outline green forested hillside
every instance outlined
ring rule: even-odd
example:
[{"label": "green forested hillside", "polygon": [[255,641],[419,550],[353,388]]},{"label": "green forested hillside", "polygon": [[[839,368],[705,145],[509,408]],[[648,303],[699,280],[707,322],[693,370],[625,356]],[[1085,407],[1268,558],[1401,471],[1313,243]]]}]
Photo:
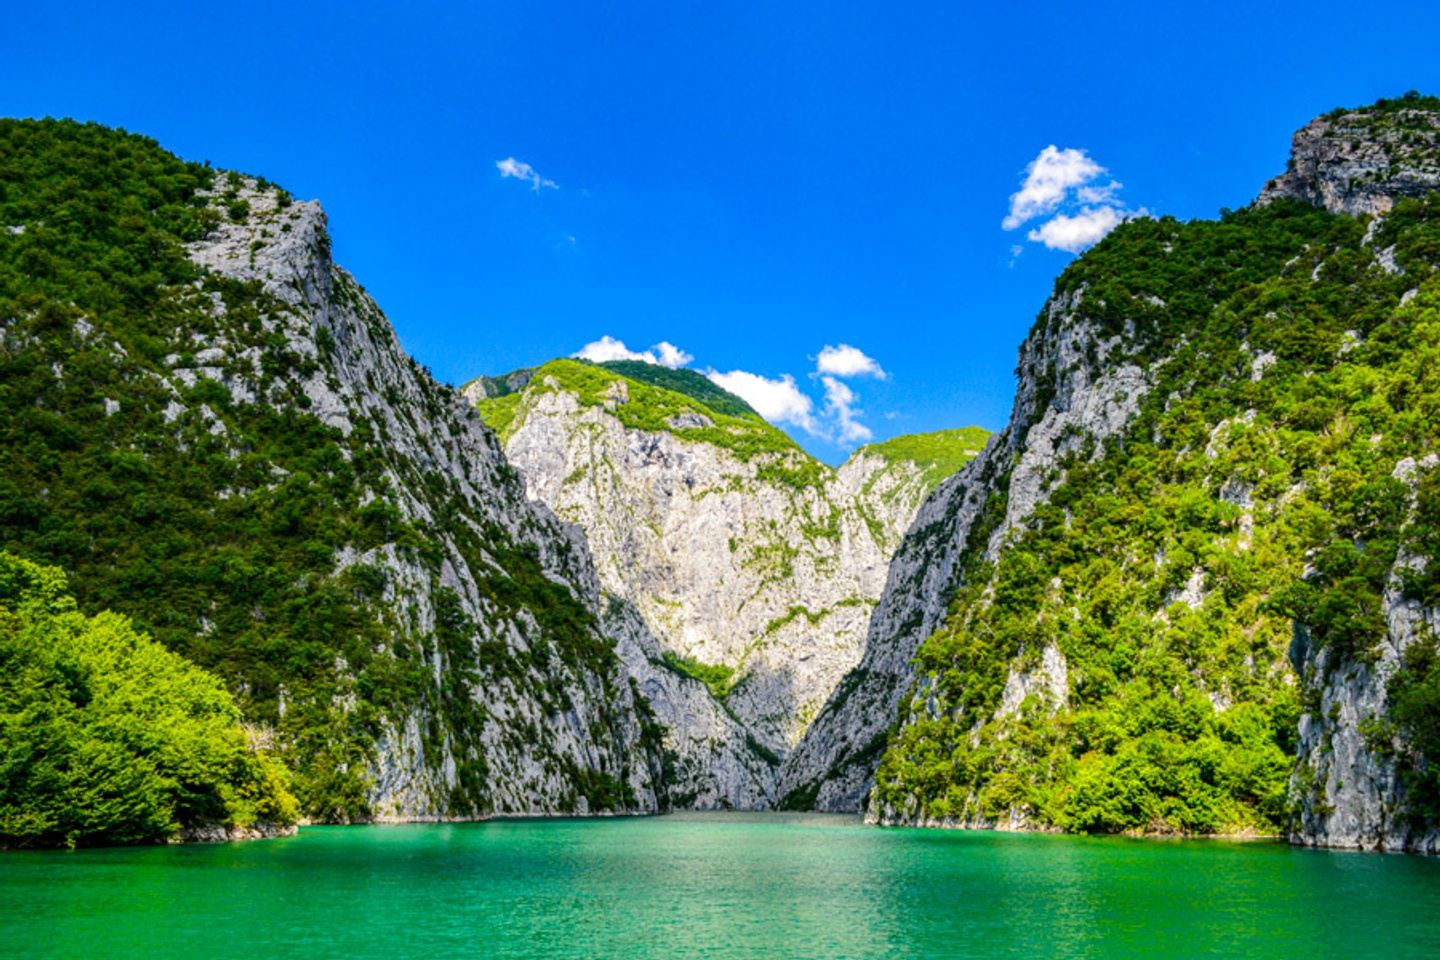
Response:
[{"label": "green forested hillside", "polygon": [[[1003,479],[969,542],[962,583],[943,626],[924,643],[917,659],[922,695],[907,701],[874,786],[877,806],[896,818],[988,822],[1010,819],[1080,831],[1280,832],[1296,798],[1286,795],[1306,693],[1286,657],[1296,636],[1362,662],[1386,639],[1381,600],[1401,552],[1434,557],[1440,476],[1412,465],[1438,449],[1440,431],[1440,195],[1401,201],[1367,238],[1372,222],[1282,200],[1208,221],[1139,220],[1124,225],[1071,266],[1057,283],[1056,300],[1079,297],[1076,313],[1094,326],[1089,364],[1104,341],[1107,368],[1129,360],[1147,369],[1153,383],[1130,427],[1099,451],[1088,442],[1054,465],[1051,494],[988,561],[987,536],[1006,514]],[[1422,756],[1437,746],[1433,721],[1440,709],[1432,673],[1402,676],[1404,707],[1385,722],[1406,726],[1414,752],[1403,771],[1431,805],[1436,783]],[[1012,666],[1038,673],[1045,650],[1057,648],[1068,668],[1062,704],[1034,692],[1009,710],[1000,709]],[[1403,573],[1403,593],[1431,604],[1440,596],[1440,566],[1421,563]],[[1050,368],[1035,385],[1043,407],[1061,372]]]},{"label": "green forested hillside", "polygon": [[[202,191],[215,179],[212,170],[174,158],[148,139],[93,125],[56,121],[0,121],[0,302],[4,348],[0,355],[0,546],[66,569],[83,608],[121,610],[164,645],[231,678],[242,678],[247,708],[256,718],[279,723],[278,699],[284,686],[299,708],[282,719],[298,742],[311,738],[297,788],[311,815],[359,813],[360,785],[343,768],[360,760],[367,712],[412,693],[414,682],[401,662],[372,655],[379,619],[366,601],[384,582],[359,570],[332,578],[334,548],[395,539],[399,519],[383,500],[359,503],[379,468],[360,435],[346,439],[294,405],[233,408],[227,390],[205,378],[176,398],[159,375],[195,332],[218,332],[212,297],[224,304],[226,320],[254,332],[269,383],[284,384],[282,374],[303,361],[280,339],[261,336],[259,290],[199,271],[180,244],[203,235],[218,215]],[[321,704],[350,688],[333,667],[337,653],[352,665],[365,692],[358,715],[338,716]],[[213,433],[201,407],[222,418],[247,452],[240,458],[228,455],[231,437]],[[197,412],[172,420],[165,413],[173,399]]]},{"label": "green forested hillside", "polygon": [[990,432],[980,427],[972,426],[919,434],[902,435],[859,448],[853,456],[876,455],[889,462],[908,461],[917,465],[922,471],[926,484],[932,488],[941,481],[957,472],[983,450],[990,436]]},{"label": "green forested hillside", "polygon": [[215,825],[231,828],[292,824],[299,813],[283,768],[267,754],[250,748],[237,709],[221,681],[138,633],[127,618],[108,612],[89,618],[77,611],[62,573],[0,552],[0,847],[108,844],[167,840],[184,828]]},{"label": "green forested hillside", "polygon": [[605,406],[629,429],[676,433],[691,441],[712,443],[733,452],[746,462],[757,459],[765,465],[766,475],[799,486],[816,483],[825,469],[782,431],[763,420],[738,398],[716,387],[711,393],[698,386],[688,371],[673,371],[640,362],[638,372],[614,363],[601,365],[569,359],[555,359],[537,368],[525,391],[484,399],[476,403],[481,416],[505,438],[523,423],[526,397],[540,395],[552,389],[545,381],[552,380],[559,389],[573,392],[584,406]]},{"label": "green forested hillside", "polygon": [[687,369],[673,369],[643,361],[624,360],[604,362],[598,365],[634,380],[690,396],[715,412],[731,416],[759,418],[759,414],[744,400],[720,387],[703,374]]},{"label": "green forested hillside", "polygon": [[[614,683],[616,657],[583,603],[546,573],[534,539],[549,536],[519,515],[524,496],[512,472],[480,472],[473,458],[493,456],[472,436],[443,471],[429,450],[413,458],[396,447],[395,432],[423,420],[441,443],[463,433],[454,398],[399,351],[383,316],[348,275],[332,270],[323,228],[300,256],[322,274],[333,331],[262,286],[195,265],[183,244],[228,230],[248,238],[251,263],[266,246],[291,240],[292,224],[324,224],[316,207],[300,220],[283,189],[176,159],[148,139],[91,123],[0,120],[0,549],[65,569],[82,609],[122,612],[162,645],[226,679],[249,721],[271,730],[295,773],[295,791],[308,817],[343,820],[373,816],[370,771],[385,724],[424,717],[404,762],[440,777],[452,755],[455,785],[412,802],[461,816],[487,812],[496,803],[487,764],[498,750],[540,752],[594,809],[624,799],[611,774],[576,768],[535,731],[487,732],[483,695],[527,701],[544,716],[560,716],[587,671]],[[362,337],[379,353],[338,366],[339,336]],[[317,391],[344,402],[344,430],[315,415]],[[474,573],[474,590],[464,596],[441,578],[445,563]],[[518,655],[502,639],[517,618],[534,626]],[[361,387],[339,382],[360,364]],[[464,485],[489,483],[483,503]],[[512,529],[494,521],[513,512]],[[360,406],[361,389],[378,399]]]}]

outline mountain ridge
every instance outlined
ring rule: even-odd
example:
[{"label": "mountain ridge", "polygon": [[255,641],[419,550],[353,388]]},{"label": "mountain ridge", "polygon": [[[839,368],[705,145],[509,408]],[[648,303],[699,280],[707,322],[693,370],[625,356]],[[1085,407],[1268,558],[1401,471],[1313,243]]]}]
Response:
[{"label": "mountain ridge", "polygon": [[[741,747],[770,767],[762,798],[745,800],[766,807],[776,802],[769,781],[839,676],[852,662],[889,558],[916,506],[947,469],[973,455],[985,435],[977,428],[931,436],[906,447],[862,448],[838,469],[815,460],[787,436],[755,415],[724,412],[709,387],[681,393],[662,385],[682,378],[697,387],[701,374],[652,367],[553,360],[509,381],[524,385],[498,397],[485,379],[469,390],[481,415],[494,425],[532,495],[585,530],[607,591],[631,604],[662,644],[664,666],[705,682],[716,702],[745,728]],[[729,803],[740,806],[740,796],[730,790]]]},{"label": "mountain ridge", "polygon": [[1211,220],[1131,219],[1066,268],[1021,347],[1011,421],[992,438],[964,429],[881,441],[830,468],[695,371],[562,360],[449,390],[406,355],[376,303],[332,260],[324,211],[261,179],[184,163],[142,137],[65,121],[0,121],[0,525],[0,551],[64,568],[83,609],[111,608],[227,685],[255,734],[293,767],[300,810],[312,820],[463,819],[505,814],[656,812],[673,806],[858,810],[886,824],[1113,833],[1287,835],[1294,843],[1440,852],[1440,649],[1440,380],[1440,100],[1413,95],[1321,116],[1296,134],[1290,163],[1248,207]]},{"label": "mountain ridge", "polygon": [[1426,98],[1408,97],[1373,109],[1340,110],[1297,133],[1289,173],[1269,183],[1254,206],[1211,221],[1137,220],[1123,225],[1067,268],[1021,351],[1015,413],[984,454],[935,491],[897,555],[859,666],[846,678],[783,770],[779,787],[793,806],[859,810],[881,823],[1097,832],[1282,834],[1304,844],[1437,851],[1435,791],[1428,762],[1440,749],[1416,718],[1433,715],[1433,593],[1415,582],[1432,576],[1433,536],[1424,524],[1436,436],[1408,411],[1429,396],[1436,274],[1432,155],[1440,119]]},{"label": "mountain ridge", "polygon": [[2,326],[0,540],[11,553],[64,567],[83,608],[123,612],[165,646],[225,678],[247,717],[294,770],[303,815],[313,820],[468,818],[504,812],[654,811],[664,806],[663,744],[622,664],[642,638],[609,623],[580,534],[528,499],[494,438],[459,395],[438,384],[402,351],[387,320],[355,280],[332,262],[324,212],[265,181],[182,162],[146,138],[66,121],[0,122],[0,311]]}]

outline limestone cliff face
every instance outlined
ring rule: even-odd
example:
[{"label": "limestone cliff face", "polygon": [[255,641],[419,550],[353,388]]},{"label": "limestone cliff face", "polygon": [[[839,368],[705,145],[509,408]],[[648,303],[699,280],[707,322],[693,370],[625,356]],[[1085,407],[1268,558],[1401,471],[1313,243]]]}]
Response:
[{"label": "limestone cliff face", "polygon": [[[658,691],[685,669],[717,669],[711,715],[731,722],[701,721],[711,732],[700,738],[723,745],[718,781],[729,785],[698,794],[697,805],[721,801],[735,807],[770,805],[779,760],[789,753],[842,677],[854,666],[895,545],[935,478],[913,461],[864,448],[836,471],[817,463],[788,442],[765,455],[751,456],[697,432],[714,428],[715,413],[698,400],[653,430],[628,425],[623,418],[652,400],[654,387],[602,369],[561,361],[541,367],[522,383],[504,430],[506,454],[525,477],[530,495],[584,530],[605,590],[624,601],[657,638],[641,692]],[[659,692],[650,699],[674,736],[695,738],[696,716],[684,716]],[[602,402],[593,402],[574,377],[605,378]],[[706,711],[698,701],[685,709]]]},{"label": "limestone cliff face", "polygon": [[[1307,708],[1300,721],[1298,763],[1290,786],[1299,809],[1290,840],[1305,845],[1440,853],[1440,821],[1417,816],[1402,771],[1402,759],[1423,769],[1440,761],[1440,757],[1414,756],[1413,747],[1389,720],[1389,690],[1405,668],[1405,653],[1434,639],[1440,626],[1440,612],[1407,595],[1404,578],[1437,562],[1412,542],[1403,542],[1384,590],[1381,608],[1384,632],[1366,656],[1347,655],[1314,642],[1305,623],[1297,623],[1290,656],[1307,692]],[[1375,216],[1367,228],[1366,241],[1384,232],[1385,217],[1402,198],[1420,198],[1440,189],[1440,103],[1409,95],[1376,108],[1333,112],[1296,132],[1289,169],[1261,192],[1260,204],[1285,195],[1343,214]],[[1419,458],[1405,457],[1395,464],[1393,475],[1410,489],[1412,515],[1416,485],[1437,463],[1432,452]],[[1391,274],[1405,274],[1391,245],[1375,252],[1380,268]],[[1407,302],[1423,290],[1423,273],[1403,298]],[[1412,538],[1425,532],[1413,525],[1407,531]]]},{"label": "limestone cliff face", "polygon": [[[363,452],[381,462],[383,477],[368,496],[386,498],[400,520],[425,532],[425,550],[409,550],[391,542],[366,550],[347,548],[335,557],[337,573],[359,565],[383,571],[390,648],[421,649],[426,683],[417,702],[383,716],[366,755],[368,807],[377,819],[426,819],[512,813],[594,812],[597,808],[654,811],[664,805],[661,747],[625,663],[644,655],[645,631],[631,623],[613,626],[582,534],[528,497],[492,433],[460,395],[437,383],[403,352],[387,319],[354,279],[331,261],[325,216],[317,203],[290,203],[250,179],[231,177],[226,203],[247,205],[189,248],[191,259],[211,272],[260,287],[268,309],[258,317],[219,323],[220,334],[192,336],[186,350],[168,359],[176,395],[166,419],[206,416],[223,432],[224,422],[179,401],[179,390],[204,378],[223,384],[236,408],[281,405],[297,394],[304,410],[350,439],[360,430],[369,440]],[[258,340],[282,344],[293,361],[288,372],[266,383]],[[700,684],[673,683],[666,694],[681,701]],[[553,625],[547,615],[559,608],[580,622]],[[514,586],[534,566],[531,596]]]},{"label": "limestone cliff face", "polygon": [[[777,792],[793,805],[831,811],[862,811],[899,705],[916,681],[913,659],[920,645],[943,620],[958,582],[960,557],[969,549],[981,549],[992,560],[1001,548],[1005,533],[1028,516],[1063,478],[1050,468],[1064,454],[1094,441],[1094,456],[1103,451],[1105,441],[1128,425],[1149,385],[1144,371],[1130,362],[1107,368],[1106,357],[1118,338],[1102,336],[1084,310],[1084,292],[1052,299],[1020,352],[1017,392],[1009,424],[992,438],[982,454],[939,487],[926,499],[896,552],[857,667],[845,677],[783,769]],[[1004,496],[1004,521],[987,529],[976,528],[987,499]],[[1026,671],[1019,663],[1010,671],[1014,683],[1025,683]]]},{"label": "limestone cliff face", "polygon": [[1354,215],[1386,213],[1399,197],[1420,197],[1440,188],[1440,114],[1425,107],[1420,98],[1390,100],[1384,109],[1340,110],[1316,119],[1295,133],[1288,171],[1268,183],[1258,199],[1262,204],[1287,196],[1338,213]]},{"label": "limestone cliff face", "polygon": [[[1440,630],[1440,611],[1405,596],[1403,577],[1408,570],[1423,570],[1430,559],[1402,548],[1383,594],[1382,611],[1385,632],[1370,657],[1347,657],[1314,643],[1304,625],[1297,624],[1290,657],[1312,697],[1311,707],[1301,716],[1297,768],[1291,782],[1299,813],[1290,838],[1296,843],[1317,846],[1440,853],[1440,822],[1417,820],[1408,806],[1407,789],[1396,758],[1408,748],[1404,738],[1386,725],[1390,686],[1404,669],[1406,651],[1432,640]],[[1396,465],[1395,477],[1413,488],[1423,473],[1434,470],[1440,460],[1434,453],[1418,461],[1408,457]]]}]

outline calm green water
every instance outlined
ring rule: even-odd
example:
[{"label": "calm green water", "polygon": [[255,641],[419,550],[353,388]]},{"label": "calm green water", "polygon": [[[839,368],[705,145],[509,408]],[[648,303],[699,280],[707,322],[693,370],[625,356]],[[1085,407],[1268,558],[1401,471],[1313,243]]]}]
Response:
[{"label": "calm green water", "polygon": [[400,958],[921,957],[1440,957],[1440,862],[1414,857],[1296,850],[1277,844],[1137,841],[865,828],[847,817],[712,814],[644,819],[305,829],[296,838],[245,844],[0,855],[0,955],[8,957]]}]

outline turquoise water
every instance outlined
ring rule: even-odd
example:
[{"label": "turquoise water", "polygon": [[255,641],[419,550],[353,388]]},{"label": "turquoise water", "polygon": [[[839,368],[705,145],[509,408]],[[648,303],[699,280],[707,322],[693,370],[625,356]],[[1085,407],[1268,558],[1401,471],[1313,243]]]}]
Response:
[{"label": "turquoise water", "polygon": [[850,818],[796,815],[695,814],[631,820],[490,822],[478,824],[307,828],[294,838],[238,844],[0,855],[0,957],[402,958],[925,957],[1440,957],[1440,862],[1417,857],[1296,850],[1279,844],[1145,841],[865,828]]}]

